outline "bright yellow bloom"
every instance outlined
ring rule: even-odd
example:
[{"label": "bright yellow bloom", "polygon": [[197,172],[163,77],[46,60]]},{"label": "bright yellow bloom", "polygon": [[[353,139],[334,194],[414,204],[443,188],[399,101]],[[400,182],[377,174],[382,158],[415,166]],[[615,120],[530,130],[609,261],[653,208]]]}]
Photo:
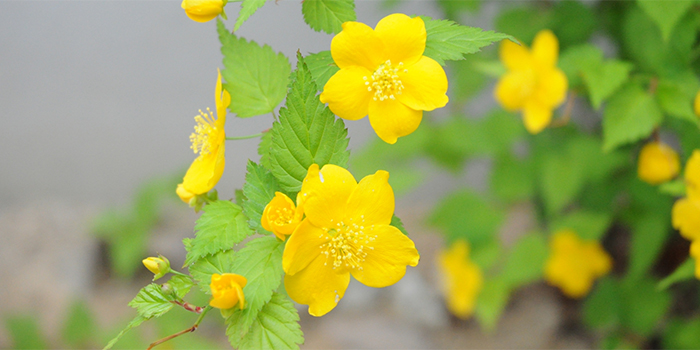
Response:
[{"label": "bright yellow bloom", "polygon": [[154,281],[162,277],[171,271],[169,260],[160,254],[159,257],[148,257],[147,259],[143,259],[142,262],[146,268],[154,274]]},{"label": "bright yellow bloom", "polygon": [[245,299],[242,288],[247,284],[247,279],[241,275],[230,273],[225,273],[221,275],[214,273],[211,278],[211,282],[210,286],[212,294],[212,298],[208,304],[214,307],[221,309],[229,309],[238,304],[241,311],[245,306]]},{"label": "bright yellow bloom", "polygon": [[419,255],[413,242],[395,227],[390,225],[394,210],[394,193],[388,182],[389,174],[381,170],[364,178],[358,183],[348,171],[338,166],[327,164],[319,171],[318,165],[313,164],[309,168],[300,193],[306,217],[288,239],[283,255],[283,268],[285,272],[285,288],[291,298],[301,304],[309,305],[309,313],[314,316],[321,316],[332,310],[343,296],[350,280],[350,275],[367,286],[379,288],[394,284],[404,276],[407,265],[416,266],[419,261]]},{"label": "bright yellow bloom", "polygon": [[669,146],[661,142],[653,141],[644,145],[639,154],[638,165],[638,175],[641,180],[653,185],[657,185],[668,181],[676,177],[680,170],[680,160],[678,154]]},{"label": "bright yellow bloom", "polygon": [[445,297],[448,309],[456,316],[460,318],[465,319],[472,315],[477,298],[483,286],[483,278],[482,273],[478,266],[469,260],[469,246],[466,241],[460,240],[452,244],[450,249],[439,254],[438,261],[438,266],[442,275],[442,291]]},{"label": "bright yellow bloom", "polygon": [[559,287],[565,295],[574,298],[580,298],[586,295],[591,289],[594,280],[608,273],[612,266],[612,259],[597,241],[583,241],[572,230],[561,230],[550,237],[550,254],[545,266],[545,279],[549,284]]},{"label": "bright yellow bloom", "polygon": [[207,22],[215,18],[220,14],[224,13],[224,6],[226,5],[226,1],[222,0],[182,0],[181,6],[185,11],[189,18],[197,22]]},{"label": "bright yellow bloom", "polygon": [[700,118],[700,92],[699,90],[695,97],[693,107],[694,107],[693,109],[696,116]]},{"label": "bright yellow bloom", "polygon": [[287,196],[280,192],[276,192],[274,198],[266,205],[261,218],[261,223],[264,229],[274,233],[280,239],[284,241],[288,235],[291,235],[296,227],[300,224],[303,213],[301,206],[297,208],[292,200]]},{"label": "bright yellow bloom", "polygon": [[216,112],[218,119],[216,119],[211,111],[207,109],[208,114],[200,111],[200,115],[195,117],[196,122],[195,131],[190,137],[192,144],[191,148],[200,155],[193,162],[184,177],[183,182],[177,186],[177,193],[184,202],[189,203],[194,196],[207,193],[217,184],[223,173],[225,165],[225,133],[224,128],[226,120],[226,110],[230,102],[230,96],[228,92],[222,89],[221,76],[219,71],[215,90]]},{"label": "bright yellow bloom", "polygon": [[557,66],[558,54],[558,41],[555,35],[549,30],[542,30],[536,36],[533,42],[532,50],[508,40],[502,41],[500,48],[500,58],[508,71],[499,81],[495,90],[495,96],[497,100],[507,111],[522,111],[526,129],[533,134],[537,134],[550,124],[552,117],[552,111],[564,102],[569,80]]},{"label": "bright yellow bloom", "polygon": [[343,30],[333,38],[331,45],[331,54],[340,70],[334,74],[326,84],[320,98],[338,117],[349,120],[358,120],[368,115],[371,125],[379,137],[386,142],[392,144],[396,142],[398,137],[405,136],[416,130],[421,121],[423,111],[429,111],[445,106],[448,101],[446,93],[448,86],[447,77],[442,67],[434,60],[423,55],[427,36],[424,21],[418,17],[411,18],[403,14],[392,14],[380,20],[374,30],[365,24],[357,22],[346,22],[342,24]]},{"label": "bright yellow bloom", "polygon": [[684,238],[694,241],[700,239],[700,150],[695,150],[687,162],[684,174],[685,178],[687,197],[679,199],[674,205],[672,211],[672,224],[674,228],[678,229]]}]

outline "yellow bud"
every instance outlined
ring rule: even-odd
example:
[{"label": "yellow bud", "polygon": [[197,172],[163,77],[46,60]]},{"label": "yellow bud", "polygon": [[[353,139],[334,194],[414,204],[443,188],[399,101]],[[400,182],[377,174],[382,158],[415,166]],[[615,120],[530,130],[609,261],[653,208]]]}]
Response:
[{"label": "yellow bud", "polygon": [[170,265],[169,260],[161,255],[158,257],[149,257],[146,259],[142,260],[142,262],[146,268],[154,274],[154,281],[162,277],[166,274],[170,272]]},{"label": "yellow bud", "polygon": [[670,180],[677,176],[680,170],[680,162],[678,154],[672,148],[665,144],[660,142],[648,142],[640,151],[638,162],[638,175],[641,180],[653,185],[657,185]]},{"label": "yellow bud", "polygon": [[220,275],[215,273],[216,274],[212,274],[210,287],[212,294],[212,298],[209,304],[213,307],[221,309],[228,309],[232,308],[238,304],[241,311],[245,306],[245,298],[242,290],[247,283],[247,279],[241,275],[230,273],[225,273]]},{"label": "yellow bud", "polygon": [[296,227],[300,224],[303,213],[300,207],[296,207],[293,201],[284,194],[280,192],[276,192],[274,198],[266,205],[261,218],[261,223],[264,229],[272,232],[280,239],[284,241],[287,235],[291,235]]},{"label": "yellow bud", "polygon": [[218,15],[223,13],[223,8],[226,3],[222,0],[183,0],[181,6],[185,11],[189,18],[197,22],[207,22],[217,17]]},{"label": "yellow bud", "polygon": [[700,92],[699,90],[695,97],[694,102],[694,112],[696,115],[696,116],[700,118]]}]

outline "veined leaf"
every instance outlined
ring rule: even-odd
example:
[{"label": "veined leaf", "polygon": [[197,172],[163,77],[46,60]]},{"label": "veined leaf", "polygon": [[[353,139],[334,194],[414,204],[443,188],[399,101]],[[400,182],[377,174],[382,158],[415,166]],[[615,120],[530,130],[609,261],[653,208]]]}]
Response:
[{"label": "veined leaf", "polygon": [[311,54],[304,59],[319,90],[322,89],[330,78],[340,69],[335,63],[331,55],[330,51],[322,51],[314,54]]},{"label": "veined leaf", "polygon": [[194,284],[191,278],[185,276],[177,275],[173,275],[167,283],[169,284],[172,289],[174,294],[179,298],[183,298],[190,290]]},{"label": "veined leaf", "polygon": [[272,128],[272,146],[270,152],[271,171],[277,179],[281,188],[288,193],[294,193],[300,190],[302,181],[306,176],[308,167],[315,162],[320,166],[327,164],[334,164],[346,168],[349,155],[347,150],[348,142],[347,131],[342,120],[336,118],[330,110],[320,102],[317,93],[317,88],[311,74],[302,57],[298,54],[298,63],[286,102],[286,106],[280,110],[279,121],[275,122]]},{"label": "veined leaf", "polygon": [[190,273],[197,283],[197,284],[202,291],[207,294],[211,294],[210,286],[211,280],[211,275],[215,273],[220,274],[233,272],[232,268],[235,251],[233,250],[229,250],[227,251],[223,251],[199,260],[189,267]]},{"label": "veined leaf", "polygon": [[238,329],[241,317],[241,313],[234,313],[226,320],[228,337],[231,344],[234,348],[247,349],[298,349],[300,344],[304,341],[303,334],[298,323],[299,319],[298,314],[291,301],[279,293],[274,293],[269,302],[265,304],[254,320],[249,332],[243,338],[239,338],[240,331]]},{"label": "veined leaf", "polygon": [[163,293],[160,285],[152,283],[141,289],[137,295],[128,305],[133,308],[137,309],[139,314],[146,319],[148,319],[161,316],[170,310],[175,305],[170,302],[174,298],[171,296]]},{"label": "veined leaf", "polygon": [[240,242],[252,233],[248,226],[246,217],[243,215],[241,207],[231,202],[222,200],[218,200],[207,204],[204,208],[204,213],[197,221],[195,227],[195,238],[188,242],[189,246],[185,262],[185,266],[190,265],[201,258],[222,251],[232,249],[234,245]]},{"label": "veined leaf", "polygon": [[264,229],[261,224],[262,213],[269,202],[274,198],[277,185],[275,178],[267,169],[249,160],[247,167],[246,181],[243,187],[244,194],[246,199],[243,204],[243,210],[245,215],[248,219],[248,223],[250,228],[261,234],[268,235],[271,233]]},{"label": "veined leaf", "polygon": [[636,141],[649,136],[656,126],[661,123],[663,116],[659,106],[652,96],[642,89],[642,87],[636,84],[628,84],[615,94],[609,101],[604,111],[603,120],[604,151],[608,152],[624,144]]},{"label": "veined leaf", "polygon": [[664,41],[668,41],[674,28],[678,22],[694,3],[694,1],[684,0],[665,1],[653,0],[637,0],[637,3],[644,11],[658,26],[661,31]]},{"label": "veined leaf", "polygon": [[271,112],[283,100],[288,82],[287,77],[291,71],[291,67],[287,58],[281,53],[276,53],[267,45],[261,46],[252,41],[237,37],[226,29],[222,21],[218,20],[217,27],[220,40],[222,44],[223,63],[226,68],[220,72],[226,81],[223,85],[226,91],[230,92],[231,100],[229,110],[242,118],[250,117]]},{"label": "veined leaf", "polygon": [[302,3],[302,12],[306,23],[315,31],[323,31],[329,34],[338,34],[342,29],[342,23],[349,21],[355,21],[356,19],[354,0],[304,0]]},{"label": "veined leaf", "polygon": [[265,4],[267,0],[243,0],[241,5],[241,9],[238,17],[235,23],[234,27],[234,31],[237,31],[244,22],[261,7]]}]

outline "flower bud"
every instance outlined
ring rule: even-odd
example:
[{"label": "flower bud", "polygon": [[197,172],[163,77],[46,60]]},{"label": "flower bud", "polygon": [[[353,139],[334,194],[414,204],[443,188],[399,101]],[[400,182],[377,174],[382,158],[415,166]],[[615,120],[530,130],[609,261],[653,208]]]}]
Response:
[{"label": "flower bud", "polygon": [[220,14],[225,18],[224,10],[223,9],[226,3],[224,0],[183,0],[181,6],[185,11],[189,18],[197,22],[207,22],[215,18]]},{"label": "flower bud", "polygon": [[641,180],[653,185],[657,185],[668,181],[677,176],[680,170],[680,162],[678,154],[670,147],[663,143],[654,141],[646,144],[640,151],[638,162],[638,175]]},{"label": "flower bud", "polygon": [[228,309],[232,308],[238,304],[241,310],[245,308],[245,299],[242,288],[248,283],[246,278],[240,275],[231,273],[218,274],[214,273],[211,278],[211,282],[210,286],[212,294],[212,298],[209,304],[213,307],[221,309]]},{"label": "flower bud", "polygon": [[146,259],[142,260],[142,262],[146,268],[154,274],[154,281],[162,277],[171,271],[169,260],[160,254],[159,257],[149,257]]},{"label": "flower bud", "polygon": [[280,239],[284,241],[287,235],[291,235],[296,227],[300,224],[303,213],[300,208],[297,208],[292,200],[284,194],[276,191],[274,198],[268,203],[263,212],[261,219],[261,223],[264,229],[272,232]]}]

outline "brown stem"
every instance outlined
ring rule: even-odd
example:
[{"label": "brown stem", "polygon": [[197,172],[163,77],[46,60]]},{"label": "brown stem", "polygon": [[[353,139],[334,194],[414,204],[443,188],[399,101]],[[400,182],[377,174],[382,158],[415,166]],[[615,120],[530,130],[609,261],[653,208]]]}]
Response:
[{"label": "brown stem", "polygon": [[150,344],[147,350],[150,350],[154,348],[154,347],[179,336],[188,333],[193,332],[197,330],[198,326],[197,324],[196,324],[192,326],[192,327],[166,337],[156,341]]},{"label": "brown stem", "polygon": [[658,87],[658,85],[659,79],[656,77],[652,77],[649,84],[648,91],[651,95],[655,94]]},{"label": "brown stem", "polygon": [[200,314],[204,309],[204,307],[199,307],[183,301],[171,301],[171,303],[173,303],[177,305],[182,306],[185,310],[193,312]]}]

